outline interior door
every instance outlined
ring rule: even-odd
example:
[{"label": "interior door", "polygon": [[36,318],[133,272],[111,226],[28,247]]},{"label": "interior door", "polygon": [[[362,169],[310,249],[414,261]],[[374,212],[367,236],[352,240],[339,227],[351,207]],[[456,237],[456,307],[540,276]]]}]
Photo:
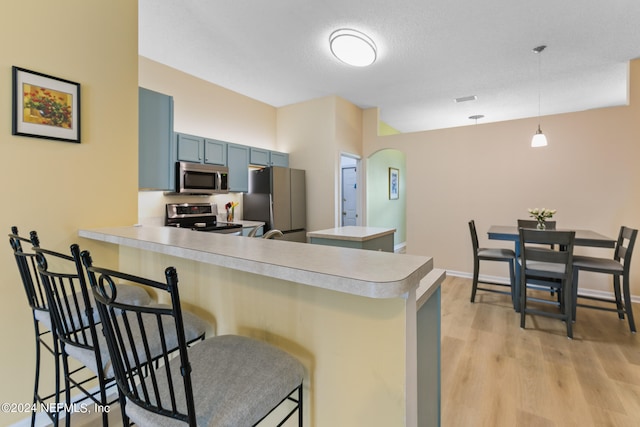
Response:
[{"label": "interior door", "polygon": [[342,226],[355,226],[357,222],[357,180],[356,167],[346,167],[342,169]]}]

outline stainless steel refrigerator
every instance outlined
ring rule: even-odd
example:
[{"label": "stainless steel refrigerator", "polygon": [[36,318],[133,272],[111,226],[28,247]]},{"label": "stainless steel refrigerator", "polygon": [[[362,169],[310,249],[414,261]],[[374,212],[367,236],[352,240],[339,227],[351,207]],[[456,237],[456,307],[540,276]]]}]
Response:
[{"label": "stainless steel refrigerator", "polygon": [[266,222],[264,232],[274,229],[282,231],[284,235],[284,240],[306,242],[306,193],[305,174],[304,170],[281,167],[269,167],[262,169],[249,171],[249,193],[245,193],[243,197],[243,219]]}]

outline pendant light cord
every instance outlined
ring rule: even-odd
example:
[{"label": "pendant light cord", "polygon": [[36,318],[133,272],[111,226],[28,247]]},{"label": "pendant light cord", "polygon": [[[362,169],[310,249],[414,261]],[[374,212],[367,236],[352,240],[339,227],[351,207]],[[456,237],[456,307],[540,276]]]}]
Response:
[{"label": "pendant light cord", "polygon": [[539,51],[541,52],[538,52],[538,127],[540,127],[540,105],[542,97],[542,95],[540,95],[541,90],[540,89],[541,79],[540,75],[542,74],[541,69],[542,71],[542,58],[540,54],[543,51]]},{"label": "pendant light cord", "polygon": [[534,53],[538,54],[538,122],[539,128],[540,126],[541,108],[541,55],[542,51],[546,48],[546,45],[542,45],[533,49]]}]

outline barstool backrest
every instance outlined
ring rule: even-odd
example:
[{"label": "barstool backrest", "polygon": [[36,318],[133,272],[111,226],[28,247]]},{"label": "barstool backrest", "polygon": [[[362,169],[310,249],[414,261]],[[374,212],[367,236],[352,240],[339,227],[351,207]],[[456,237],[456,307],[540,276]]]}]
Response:
[{"label": "barstool backrest", "polygon": [[[194,426],[196,423],[190,366],[178,291],[178,279],[176,269],[170,266],[165,270],[166,284],[156,281],[104,268],[94,267],[89,252],[83,251],[81,256],[99,313],[113,366],[116,381],[121,394],[128,402],[150,411],[182,421]],[[147,306],[132,305],[116,301],[117,293],[115,284],[118,280],[153,288],[170,294],[171,304],[162,306],[156,305]],[[168,349],[175,348],[174,339],[177,339],[180,362],[180,372],[172,371]],[[161,400],[163,390],[159,390],[158,383],[167,384],[171,399]],[[148,361],[157,360],[162,369],[149,369]],[[178,395],[175,391],[176,387],[184,387],[183,401],[179,401]],[[159,349],[165,350],[158,354]]]},{"label": "barstool backrest", "polygon": [[23,244],[31,249],[32,244],[30,239],[20,236],[17,227],[13,226],[9,235],[10,244],[13,250],[21,278],[28,301],[29,305],[32,309],[37,319],[42,321],[49,327],[51,326],[49,318],[49,308],[44,287],[41,282],[37,271],[36,258],[36,254],[32,251],[25,252],[23,248]]},{"label": "barstool backrest", "polygon": [[38,271],[48,299],[52,321],[55,327],[58,338],[65,343],[67,353],[72,354],[95,373],[101,375],[105,375],[102,371],[103,364],[96,325],[98,318],[94,308],[94,303],[89,293],[79,256],[79,248],[77,244],[71,244],[71,256],[39,247],[39,242],[36,232],[31,232],[31,238],[36,258]]}]

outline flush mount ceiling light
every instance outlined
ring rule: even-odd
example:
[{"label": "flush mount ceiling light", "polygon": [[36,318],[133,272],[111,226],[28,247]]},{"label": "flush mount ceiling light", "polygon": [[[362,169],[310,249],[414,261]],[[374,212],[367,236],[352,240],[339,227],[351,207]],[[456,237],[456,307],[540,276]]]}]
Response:
[{"label": "flush mount ceiling light", "polygon": [[371,38],[361,32],[351,29],[340,29],[335,31],[331,34],[329,39],[330,43],[330,48],[333,55],[341,61],[349,65],[361,67],[369,66],[375,62],[377,55],[377,49],[375,44]]},{"label": "flush mount ceiling light", "polygon": [[532,139],[531,143],[531,147],[540,147],[547,146],[547,140],[546,136],[542,133],[540,125],[540,110],[541,100],[540,89],[541,59],[541,55],[542,51],[546,48],[546,45],[542,45],[533,49],[534,53],[538,54],[538,128]]}]

